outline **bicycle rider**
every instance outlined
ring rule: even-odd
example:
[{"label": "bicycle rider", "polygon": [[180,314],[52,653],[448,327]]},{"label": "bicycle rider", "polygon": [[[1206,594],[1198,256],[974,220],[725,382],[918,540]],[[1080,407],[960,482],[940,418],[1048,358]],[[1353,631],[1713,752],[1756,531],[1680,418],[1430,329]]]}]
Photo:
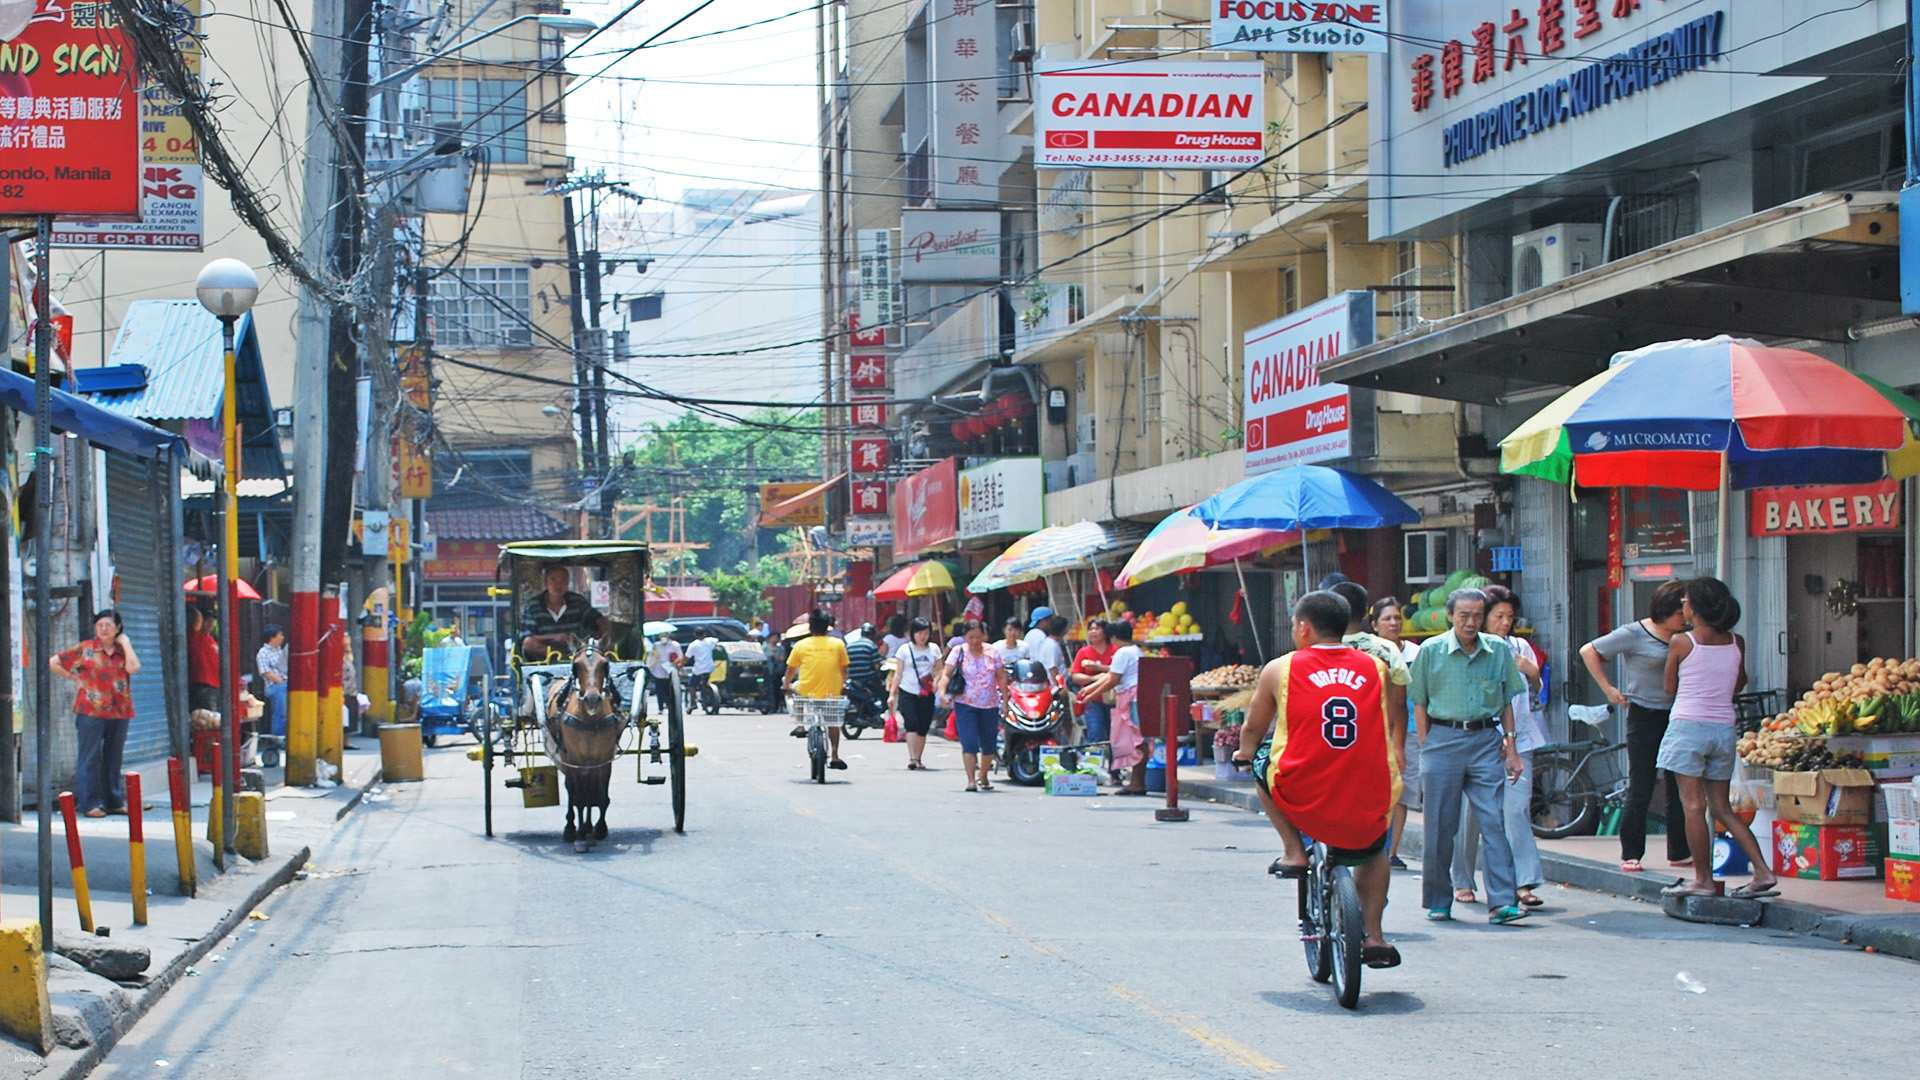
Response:
[{"label": "bicycle rider", "polygon": [[[796,705],[803,699],[840,700],[845,686],[849,660],[846,643],[830,634],[834,618],[823,608],[815,608],[808,616],[808,635],[793,644],[788,656],[784,687],[788,694],[796,697]],[[829,768],[845,771],[848,767],[839,754],[841,732],[837,725],[828,727],[830,746]],[[803,722],[793,728],[791,734],[796,737],[806,737],[807,725]]]},{"label": "bicycle rider", "polygon": [[1309,863],[1301,832],[1328,846],[1333,863],[1351,866],[1366,924],[1363,961],[1370,968],[1392,968],[1401,962],[1400,954],[1384,937],[1382,922],[1389,885],[1390,810],[1398,799],[1404,725],[1391,723],[1386,705],[1387,668],[1380,660],[1341,641],[1349,622],[1348,603],[1337,594],[1324,590],[1308,593],[1294,606],[1292,627],[1296,650],[1265,665],[1255,691],[1234,762],[1253,764],[1258,798],[1283,842],[1283,853],[1270,869],[1283,878],[1303,879]]}]

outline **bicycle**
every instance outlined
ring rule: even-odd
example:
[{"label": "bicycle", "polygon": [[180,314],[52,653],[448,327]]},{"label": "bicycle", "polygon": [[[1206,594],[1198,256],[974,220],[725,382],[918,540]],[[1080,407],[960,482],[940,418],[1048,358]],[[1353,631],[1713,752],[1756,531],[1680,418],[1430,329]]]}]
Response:
[{"label": "bicycle", "polygon": [[[1308,972],[1315,982],[1327,983],[1331,980],[1338,1003],[1348,1010],[1357,1009],[1364,966],[1365,924],[1358,890],[1349,867],[1335,863],[1327,846],[1302,836],[1308,843],[1308,873],[1298,880],[1298,910],[1301,940],[1304,946]],[[1282,877],[1278,866],[1269,869],[1274,876]]]},{"label": "bicycle", "polygon": [[810,760],[810,777],[816,783],[825,784],[829,753],[828,728],[842,725],[847,704],[846,698],[808,698],[795,696],[791,701],[796,720],[805,728],[807,750]]},{"label": "bicycle", "polygon": [[[1616,778],[1604,790],[1589,770],[1599,761],[1610,761],[1625,750],[1625,743],[1607,739],[1602,728],[1611,715],[1609,706],[1569,706],[1569,719],[1591,727],[1594,737],[1547,744],[1532,751],[1533,786],[1529,804],[1531,829],[1537,838],[1556,839],[1588,832],[1600,824],[1607,806],[1624,804],[1626,782]],[[1621,773],[1616,764],[1614,775]]]}]

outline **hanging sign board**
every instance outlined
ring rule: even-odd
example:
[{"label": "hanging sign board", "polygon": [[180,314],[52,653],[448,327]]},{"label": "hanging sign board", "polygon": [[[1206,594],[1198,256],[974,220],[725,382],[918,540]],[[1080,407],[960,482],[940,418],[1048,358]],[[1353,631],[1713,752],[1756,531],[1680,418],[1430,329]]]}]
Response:
[{"label": "hanging sign board", "polygon": [[1245,473],[1251,475],[1291,465],[1346,457],[1351,454],[1352,402],[1347,386],[1320,383],[1320,369],[1344,352],[1370,342],[1375,318],[1371,292],[1349,291],[1250,330],[1244,340],[1243,415],[1245,419]]},{"label": "hanging sign board", "polygon": [[0,43],[0,216],[133,216],[141,210],[140,81],[132,44],[109,5],[98,3],[42,3],[19,34]]},{"label": "hanging sign board", "polygon": [[1365,3],[1293,2],[1286,0],[1212,0],[1211,44],[1215,48],[1238,51],[1267,51],[1297,53],[1386,53],[1387,2]]},{"label": "hanging sign board", "polygon": [[1035,166],[1041,168],[1107,167],[1130,169],[1244,169],[1260,163],[1264,152],[1264,69],[1260,62],[1179,63],[1102,61],[1042,64],[1035,67]]},{"label": "hanging sign board", "polygon": [[899,278],[906,283],[995,282],[1001,279],[1001,221],[999,211],[903,210]]},{"label": "hanging sign board", "polygon": [[1753,489],[1749,494],[1750,534],[1754,536],[1796,535],[1896,531],[1902,526],[1902,492],[1898,480],[1889,479],[1867,484]]}]

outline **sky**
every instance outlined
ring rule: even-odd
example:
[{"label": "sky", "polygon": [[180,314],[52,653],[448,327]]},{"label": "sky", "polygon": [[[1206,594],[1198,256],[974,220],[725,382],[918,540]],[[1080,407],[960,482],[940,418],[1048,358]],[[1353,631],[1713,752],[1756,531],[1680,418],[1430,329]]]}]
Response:
[{"label": "sky", "polygon": [[[629,273],[609,282],[609,290],[659,289],[666,292],[666,319],[632,325],[635,352],[692,352],[811,339],[818,334],[817,278],[818,224],[782,223],[757,227],[750,238],[698,235],[661,217],[680,212],[690,190],[767,187],[770,195],[816,192],[814,15],[806,0],[721,0],[577,88],[568,98],[568,136],[578,175],[600,169],[649,198],[649,205],[611,204],[602,228],[603,247],[656,256],[652,269],[638,282]],[[626,362],[625,372],[667,392],[808,403],[819,391],[819,346],[807,345],[749,357],[707,360],[643,359]],[[595,73],[619,50],[643,41],[695,6],[698,0],[648,0],[617,26],[589,42],[568,63],[577,77]],[[631,402],[616,411],[617,423],[629,433],[638,424],[679,414],[679,406]],[[569,3],[571,14],[602,21],[616,15],[628,0]]]}]

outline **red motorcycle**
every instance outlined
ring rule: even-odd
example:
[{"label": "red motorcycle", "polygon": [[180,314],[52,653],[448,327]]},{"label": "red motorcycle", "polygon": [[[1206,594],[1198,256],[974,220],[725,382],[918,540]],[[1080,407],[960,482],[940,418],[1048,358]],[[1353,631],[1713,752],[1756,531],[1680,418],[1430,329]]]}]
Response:
[{"label": "red motorcycle", "polygon": [[1003,733],[1002,752],[1010,782],[1025,786],[1038,786],[1044,782],[1039,761],[1041,746],[1058,742],[1066,735],[1070,717],[1070,695],[1063,683],[1051,677],[1043,663],[1029,659],[1020,659],[1011,666],[1007,696],[1001,711]]}]

